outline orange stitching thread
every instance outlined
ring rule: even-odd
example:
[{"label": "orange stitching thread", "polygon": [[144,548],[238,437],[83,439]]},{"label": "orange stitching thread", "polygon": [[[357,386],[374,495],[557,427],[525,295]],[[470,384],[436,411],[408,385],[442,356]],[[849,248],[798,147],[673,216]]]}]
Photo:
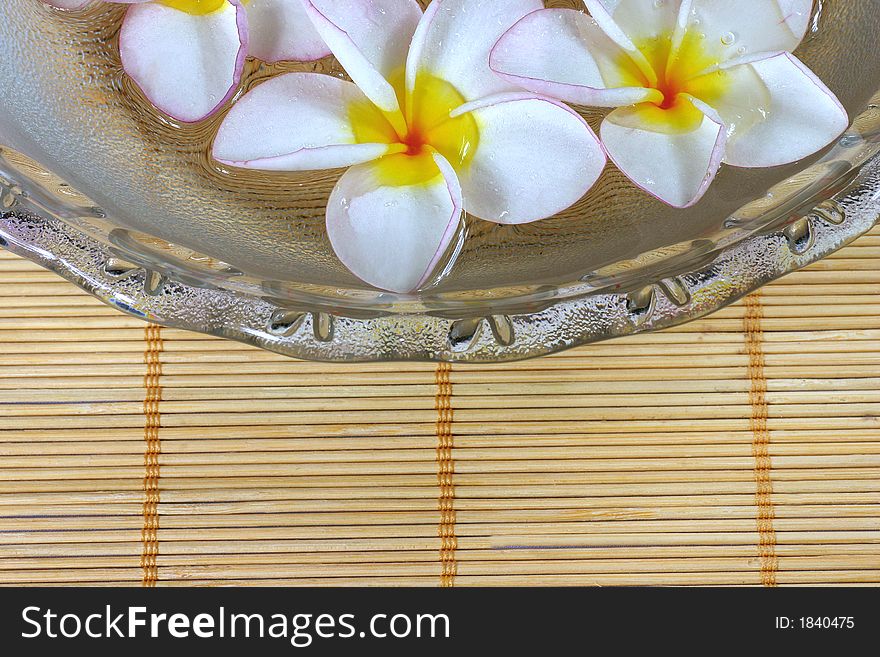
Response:
[{"label": "orange stitching thread", "polygon": [[438,415],[436,424],[437,446],[438,484],[439,488],[438,507],[440,517],[438,532],[441,540],[440,553],[441,570],[440,587],[454,588],[457,571],[456,554],[457,547],[453,450],[454,450],[452,394],[451,372],[453,367],[448,363],[439,363],[435,375],[436,388],[435,407]]},{"label": "orange stitching thread", "polygon": [[155,587],[158,579],[157,559],[159,551],[159,522],[158,507],[160,499],[160,491],[159,486],[161,445],[159,431],[161,424],[160,402],[162,394],[161,383],[162,368],[160,357],[164,347],[160,326],[153,324],[147,324],[144,337],[146,344],[144,359],[147,369],[144,379],[145,394],[143,410],[145,420],[144,437],[145,443],[143,488],[144,492],[141,565],[143,573],[142,587]]},{"label": "orange stitching thread", "polygon": [[761,568],[761,581],[764,586],[772,587],[777,585],[778,559],[776,553],[775,513],[773,500],[772,463],[769,449],[771,437],[768,425],[767,379],[765,372],[765,358],[763,348],[764,335],[762,323],[763,309],[760,293],[754,293],[746,298],[746,313],[744,319],[744,328],[749,358],[750,400],[751,408],[750,428],[753,434],[752,453],[755,460],[757,527],[759,538],[758,546]]}]

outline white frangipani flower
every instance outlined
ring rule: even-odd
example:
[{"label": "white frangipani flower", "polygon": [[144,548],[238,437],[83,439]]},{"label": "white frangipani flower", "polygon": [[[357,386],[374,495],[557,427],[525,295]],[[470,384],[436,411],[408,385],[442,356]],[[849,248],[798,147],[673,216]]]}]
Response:
[{"label": "white frangipani flower", "polygon": [[415,0],[303,0],[309,18],[354,82],[319,74],[293,73],[274,78],[253,89],[235,104],[221,126],[213,148],[214,158],[229,165],[256,169],[295,171],[348,167],[329,199],[326,214],[328,236],[337,255],[354,274],[374,286],[397,292],[412,292],[427,283],[459,230],[463,210],[488,221],[509,224],[525,223],[552,216],[579,200],[598,178],[607,160],[585,120],[560,102],[519,89],[489,70],[489,51],[503,33],[524,16],[543,7],[541,0],[435,0],[424,13]]},{"label": "white frangipani flower", "polygon": [[546,9],[527,15],[502,37],[491,53],[490,67],[503,78],[529,90],[573,103],[615,108],[603,122],[600,135],[609,157],[634,183],[674,207],[689,207],[703,196],[723,162],[736,167],[770,167],[797,161],[826,147],[848,127],[848,115],[835,96],[792,52],[802,42],[808,27],[814,0],[584,0],[590,15],[575,10]]},{"label": "white frangipani flower", "polygon": [[[183,122],[201,121],[219,110],[234,94],[240,82],[245,58],[251,56],[270,63],[284,60],[311,61],[330,55],[329,50],[306,17],[301,0],[98,0],[132,5],[126,12],[119,38],[120,54],[125,72],[141,89],[152,104],[173,118]],[[42,0],[48,4],[66,10],[82,9],[95,0]]]}]

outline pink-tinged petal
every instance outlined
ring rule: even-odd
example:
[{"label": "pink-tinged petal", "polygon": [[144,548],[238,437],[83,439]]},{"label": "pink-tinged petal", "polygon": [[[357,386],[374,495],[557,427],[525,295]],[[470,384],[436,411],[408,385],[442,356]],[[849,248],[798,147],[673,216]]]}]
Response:
[{"label": "pink-tinged petal", "polygon": [[479,127],[479,143],[469,164],[460,173],[466,209],[470,214],[488,221],[505,224],[522,224],[553,216],[578,201],[596,182],[606,163],[606,157],[595,134],[580,116],[561,103],[525,92],[501,94],[470,103],[456,110],[453,115],[470,112]]},{"label": "pink-tinged petal", "polygon": [[403,71],[411,40],[422,15],[421,9],[415,0],[303,0],[308,14],[317,30],[351,78],[376,105],[387,112],[394,112],[400,109],[396,92],[389,81],[393,75]]},{"label": "pink-tinged petal", "polygon": [[766,118],[734,136],[728,146],[725,162],[738,167],[771,167],[797,161],[815,153],[831,143],[846,130],[850,122],[847,112],[833,93],[802,63],[790,53],[783,53],[748,64],[762,81],[769,93],[769,103],[763,108]]},{"label": "pink-tinged petal", "polygon": [[723,62],[759,53],[795,50],[805,35],[812,9],[812,0],[750,0],[746,5],[728,0],[692,0],[692,8],[680,20],[688,25],[688,30],[698,33],[705,39],[706,48]]},{"label": "pink-tinged petal", "polygon": [[407,63],[407,87],[412,90],[418,71],[424,71],[451,83],[466,100],[475,100],[491,94],[514,90],[515,86],[495,75],[489,67],[489,56],[492,49],[502,35],[524,16],[543,7],[541,0],[512,0],[475,2],[471,0],[434,0],[428,7],[413,39]]},{"label": "pink-tinged petal", "polygon": [[313,61],[328,56],[330,50],[313,25],[306,12],[302,0],[251,0],[247,4],[247,13],[249,29],[249,43],[248,54],[266,62],[291,61]]},{"label": "pink-tinged petal", "polygon": [[229,0],[221,9],[206,15],[194,15],[152,2],[132,5],[127,11],[120,34],[120,54],[124,70],[157,108],[181,122],[196,122],[214,113],[232,97],[239,83],[247,51],[247,25],[244,9],[238,0]]},{"label": "pink-tinged petal", "polygon": [[222,163],[243,168],[283,171],[296,171],[335,168],[363,163],[379,158],[389,152],[389,143],[360,143],[350,118],[351,108],[369,104],[368,100],[353,83],[329,76],[311,73],[291,73],[270,79],[256,87],[237,101],[224,119],[213,144],[213,157]]},{"label": "pink-tinged petal", "polygon": [[432,155],[437,168],[436,175],[430,180],[410,185],[384,185],[380,163],[370,163],[351,168],[343,175],[330,197],[327,209],[327,232],[336,254],[349,270],[365,282],[379,288],[400,293],[412,292],[427,283],[455,237],[462,215],[461,188],[455,173],[447,161],[435,151]]},{"label": "pink-tinged petal", "polygon": [[600,133],[608,155],[617,167],[638,186],[673,207],[683,208],[692,206],[703,196],[715,177],[723,159],[726,135],[721,119],[699,100],[682,98],[681,102],[691,102],[702,115],[696,126],[688,130],[664,129],[655,122],[657,107],[642,105],[614,110],[603,122]]},{"label": "pink-tinged petal", "polygon": [[528,14],[503,35],[491,52],[489,65],[496,74],[515,85],[533,92],[577,104],[606,107],[616,107],[634,104],[654,98],[662,100],[658,92],[643,87],[635,75],[626,76],[626,69],[620,66],[621,59],[626,57],[625,52],[600,29],[593,19],[581,12],[567,9],[545,9]]}]

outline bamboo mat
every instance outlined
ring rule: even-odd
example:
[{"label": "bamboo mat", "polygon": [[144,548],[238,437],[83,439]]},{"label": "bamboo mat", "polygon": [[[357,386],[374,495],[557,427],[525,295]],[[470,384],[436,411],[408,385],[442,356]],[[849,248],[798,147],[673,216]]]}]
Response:
[{"label": "bamboo mat", "polygon": [[185,585],[737,585],[880,584],[880,229],[835,256],[772,285],[737,305],[675,330],[618,340],[520,364],[469,366],[401,363],[333,365],[292,361],[242,345],[145,324],[107,308],[59,278],[3,251],[0,257],[0,584],[180,586]]}]

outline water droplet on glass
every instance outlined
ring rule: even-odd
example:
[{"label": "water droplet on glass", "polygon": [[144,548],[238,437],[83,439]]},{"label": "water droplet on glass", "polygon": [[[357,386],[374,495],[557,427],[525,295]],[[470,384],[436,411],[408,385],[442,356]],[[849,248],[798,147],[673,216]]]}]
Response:
[{"label": "water droplet on glass", "polygon": [[733,32],[728,32],[721,37],[721,43],[725,46],[730,46],[734,44],[737,39],[737,35]]}]

